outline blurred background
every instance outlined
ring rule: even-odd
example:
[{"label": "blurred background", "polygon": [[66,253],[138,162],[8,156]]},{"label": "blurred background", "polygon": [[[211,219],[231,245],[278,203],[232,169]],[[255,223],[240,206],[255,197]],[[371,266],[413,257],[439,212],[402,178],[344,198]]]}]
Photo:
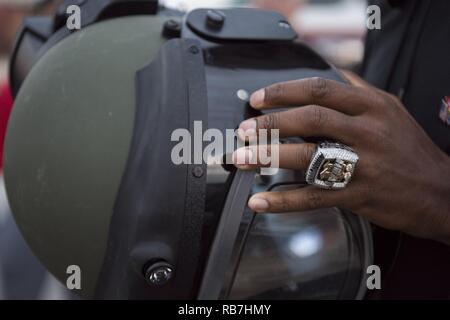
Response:
[{"label": "blurred background", "polygon": [[[4,187],[3,174],[0,173],[0,299],[44,299],[48,300],[73,298],[69,292],[47,272],[40,262],[33,255],[20,233],[10,212]],[[24,17],[28,15],[47,15],[52,13],[61,0],[0,0],[0,172],[3,168],[3,147],[7,124],[13,103],[8,84],[8,57],[12,49],[17,32]]]},{"label": "blurred background", "polygon": [[[363,55],[363,40],[365,31],[366,7],[366,0],[160,0],[161,3],[169,7],[184,10],[188,10],[200,7],[221,7],[234,6],[257,7],[279,11],[288,18],[298,33],[301,40],[306,42],[330,61],[340,67],[354,68],[361,60]],[[16,31],[24,15],[31,14],[44,14],[51,12],[58,0],[0,0],[0,79],[5,78],[7,70],[7,57],[13,44]]]},{"label": "blurred background", "polygon": [[[365,0],[160,0],[160,3],[172,8],[183,10],[189,10],[200,7],[222,7],[237,6],[256,7],[278,11],[287,17],[299,35],[299,40],[307,43],[333,64],[342,68],[357,69],[363,57],[363,42],[365,31],[366,9],[367,5]],[[10,213],[4,189],[2,173],[0,173],[0,299],[63,299],[72,298],[64,288],[49,275],[29,250],[21,236]],[[0,0],[0,172],[2,167],[4,137],[8,119],[13,103],[7,82],[8,58],[13,46],[16,33],[20,26],[23,18],[28,15],[44,15],[51,14],[62,0]]]}]

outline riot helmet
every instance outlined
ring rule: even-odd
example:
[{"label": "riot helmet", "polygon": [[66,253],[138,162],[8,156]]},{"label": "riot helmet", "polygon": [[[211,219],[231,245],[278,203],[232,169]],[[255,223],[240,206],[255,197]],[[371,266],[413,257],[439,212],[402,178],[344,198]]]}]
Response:
[{"label": "riot helmet", "polygon": [[[174,131],[183,129],[193,135],[211,128],[222,133],[236,129],[241,121],[259,114],[248,105],[248,93],[276,82],[315,77],[345,81],[336,69],[299,40],[286,19],[277,13],[249,8],[203,9],[182,13],[160,8],[156,1],[105,1],[67,1],[53,17],[27,19],[19,36],[11,63],[11,82],[16,98],[8,129],[5,154],[5,181],[12,210],[21,231],[35,254],[56,277],[66,283],[68,266],[77,265],[82,272],[82,286],[79,292],[84,298],[139,299],[356,299],[365,296],[365,268],[372,263],[373,252],[370,226],[367,221],[343,209],[335,208],[296,213],[255,215],[246,205],[249,196],[258,191],[287,189],[306,185],[304,172],[280,169],[273,175],[242,171],[217,160],[177,164],[172,161]],[[77,31],[68,30],[64,22],[67,6],[75,2],[82,8],[82,29]],[[280,143],[300,142],[300,138],[290,138]],[[200,142],[201,152],[207,147],[207,139]]]}]

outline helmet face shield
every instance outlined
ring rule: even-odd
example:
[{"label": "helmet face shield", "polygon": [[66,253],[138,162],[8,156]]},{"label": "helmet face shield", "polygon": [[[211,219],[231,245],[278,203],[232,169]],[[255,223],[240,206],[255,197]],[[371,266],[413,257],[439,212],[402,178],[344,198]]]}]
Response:
[{"label": "helmet face shield", "polygon": [[[226,202],[218,231],[211,251],[210,260],[204,275],[200,298],[243,299],[363,299],[365,292],[366,266],[370,265],[373,258],[371,230],[367,221],[348,212],[335,208],[280,214],[254,214],[250,209],[228,210]],[[258,174],[254,179],[251,175],[245,178],[252,186],[251,193],[269,190],[281,191],[305,187],[291,182],[300,179],[294,172],[282,171],[271,178],[262,179]],[[226,216],[227,212],[239,220],[237,233],[230,235],[236,224],[230,223],[231,218]],[[246,192],[245,183],[240,183],[240,192]],[[233,186],[230,194],[227,199],[233,198]],[[230,259],[226,259],[227,252],[231,252]],[[236,239],[230,251],[232,239]]]},{"label": "helmet face shield", "polygon": [[[161,14],[117,16],[90,25],[75,33],[63,36],[55,32],[35,57],[29,72],[20,71],[25,80],[18,84],[18,93],[6,140],[5,180],[12,211],[27,242],[49,270],[65,284],[67,266],[79,265],[83,275],[81,295],[88,298],[135,299],[267,299],[362,298],[365,269],[373,259],[369,224],[348,212],[333,208],[309,212],[274,215],[255,215],[245,206],[250,195],[260,191],[302,187],[305,173],[280,169],[274,176],[242,171],[216,160],[227,158],[227,149],[208,157],[203,156],[213,138],[204,134],[211,129],[225,139],[228,130],[235,130],[241,121],[260,114],[248,106],[248,94],[276,82],[317,77],[343,81],[338,72],[304,44],[294,41],[296,35],[282,23],[285,19],[276,13],[246,9],[222,10],[227,22],[221,27],[211,21],[210,12],[202,9],[188,13],[180,23]],[[193,161],[177,163],[173,160],[174,148],[178,146],[177,130],[185,130],[194,141],[200,134],[200,142],[183,154]],[[300,142],[301,138],[290,138],[280,143]],[[176,30],[166,30],[178,23]],[[17,52],[23,51],[19,40]]]},{"label": "helmet face shield", "polygon": [[334,208],[299,213],[258,215],[251,220],[249,228],[237,266],[230,292],[228,297],[232,299],[343,299],[362,298],[364,291],[364,273],[363,266],[370,262],[370,256],[366,255],[365,249],[370,247],[370,242],[364,243],[365,238],[361,238],[361,231],[368,232],[367,226],[360,223],[356,217]]}]

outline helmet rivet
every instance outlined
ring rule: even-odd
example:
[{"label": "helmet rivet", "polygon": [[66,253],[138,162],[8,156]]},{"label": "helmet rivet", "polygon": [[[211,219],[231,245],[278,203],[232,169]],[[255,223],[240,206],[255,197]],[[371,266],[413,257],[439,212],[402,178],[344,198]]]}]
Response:
[{"label": "helmet rivet", "polygon": [[150,285],[157,286],[163,285],[167,283],[173,276],[174,270],[172,266],[166,262],[162,261],[160,261],[153,264],[145,270],[145,278],[146,280]]},{"label": "helmet rivet", "polygon": [[223,26],[225,22],[226,17],[225,15],[222,11],[216,10],[208,10],[206,16],[206,18],[207,26],[213,29],[221,29]]},{"label": "helmet rivet", "polygon": [[163,32],[163,36],[168,39],[180,37],[181,31],[181,27],[180,22],[174,19],[169,19],[164,23]]},{"label": "helmet rivet", "polygon": [[191,46],[189,49],[189,51],[193,54],[198,54],[200,51],[198,47],[196,46]]},{"label": "helmet rivet", "polygon": [[193,176],[197,178],[201,178],[203,176],[204,172],[203,168],[199,166],[195,166],[193,170],[192,171]]}]

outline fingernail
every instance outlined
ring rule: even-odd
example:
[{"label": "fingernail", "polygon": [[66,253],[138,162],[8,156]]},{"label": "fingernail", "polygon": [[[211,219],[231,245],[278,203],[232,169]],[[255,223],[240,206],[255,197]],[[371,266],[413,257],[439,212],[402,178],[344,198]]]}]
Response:
[{"label": "fingernail", "polygon": [[259,107],[263,105],[264,104],[265,94],[265,89],[260,89],[252,94],[250,100],[250,102],[251,106],[255,107]]},{"label": "fingernail", "polygon": [[265,199],[260,196],[256,195],[256,196],[251,197],[248,203],[248,205],[253,211],[260,212],[266,212],[269,208],[269,202]]},{"label": "fingernail", "polygon": [[250,120],[243,121],[240,125],[238,131],[239,138],[243,141],[245,141],[251,138],[252,137],[256,136],[256,132],[257,124],[256,120],[252,119],[248,119]]},{"label": "fingernail", "polygon": [[253,157],[253,152],[251,149],[247,148],[240,148],[234,152],[233,158],[234,164],[239,165],[249,165]]},{"label": "fingernail", "polygon": [[256,120],[252,119],[250,119],[242,122],[239,127],[241,129],[245,132],[249,130],[255,130],[256,132],[257,124]]}]

